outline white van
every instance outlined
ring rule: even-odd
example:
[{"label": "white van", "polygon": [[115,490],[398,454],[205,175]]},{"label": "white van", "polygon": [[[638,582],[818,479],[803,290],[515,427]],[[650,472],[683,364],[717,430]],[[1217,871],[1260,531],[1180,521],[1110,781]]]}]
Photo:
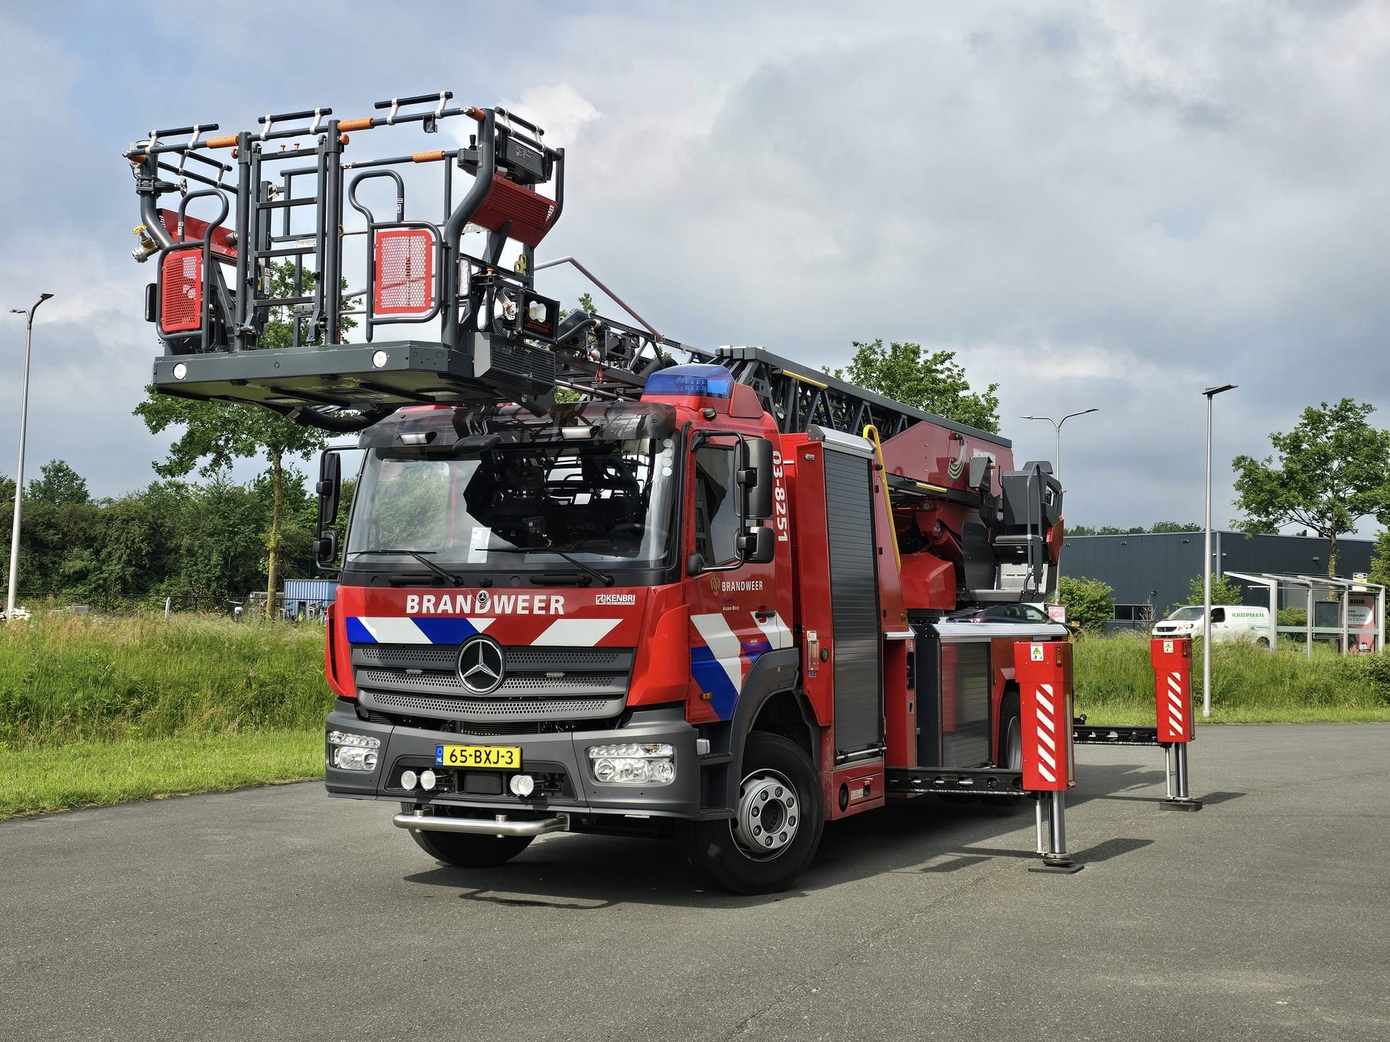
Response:
[{"label": "white van", "polygon": [[[1263,647],[1270,647],[1275,631],[1269,608],[1245,605],[1214,605],[1211,610],[1211,626],[1213,643],[1243,640],[1253,642]],[[1197,605],[1177,608],[1166,618],[1153,627],[1153,636],[1189,636],[1195,638],[1202,636],[1203,606]]]}]

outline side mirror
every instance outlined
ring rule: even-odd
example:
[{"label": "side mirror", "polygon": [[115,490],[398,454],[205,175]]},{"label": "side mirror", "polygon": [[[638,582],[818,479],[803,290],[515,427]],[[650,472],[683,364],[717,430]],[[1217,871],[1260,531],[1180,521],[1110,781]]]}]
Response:
[{"label": "side mirror", "polygon": [[316,485],[316,491],[318,498],[318,523],[321,530],[333,525],[337,516],[341,491],[341,461],[337,452],[326,451],[321,454],[319,479]]},{"label": "side mirror", "polygon": [[699,575],[705,570],[706,564],[702,554],[695,552],[689,556],[687,563],[687,574],[692,577]]},{"label": "side mirror", "polygon": [[321,532],[315,541],[315,555],[317,564],[324,568],[331,568],[337,566],[338,556],[338,543],[336,531],[330,528]]},{"label": "side mirror", "polygon": [[738,538],[738,546],[741,558],[744,563],[766,564],[773,561],[775,550],[773,529],[763,526],[747,529]]},{"label": "side mirror", "polygon": [[745,521],[763,521],[771,517],[773,512],[773,463],[771,442],[763,438],[748,438],[740,441],[738,453],[739,459],[738,480],[743,498],[743,516]]}]

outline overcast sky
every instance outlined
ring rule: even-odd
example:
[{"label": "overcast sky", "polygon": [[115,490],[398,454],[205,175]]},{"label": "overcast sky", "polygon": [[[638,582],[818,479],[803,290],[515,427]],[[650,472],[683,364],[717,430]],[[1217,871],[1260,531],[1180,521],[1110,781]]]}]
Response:
[{"label": "overcast sky", "polygon": [[[253,125],[256,114],[331,104],[341,116],[365,114],[375,99],[450,87],[463,102],[510,105],[539,122],[570,157],[565,214],[541,256],[578,255],[668,335],[704,345],[756,343],[812,365],[844,364],[852,339],[912,340],[957,351],[974,384],[999,383],[1002,418],[1019,460],[1054,456],[1052,428],[1018,416],[1101,408],[1068,426],[1064,462],[1072,523],[1119,524],[1201,519],[1202,386],[1235,381],[1241,388],[1217,400],[1217,522],[1231,516],[1229,460],[1238,452],[1265,454],[1268,432],[1291,427],[1304,404],[1350,395],[1376,404],[1390,426],[1390,355],[1385,349],[1390,279],[1390,7],[1382,3],[876,3],[869,17],[846,6],[728,5],[360,5],[299,0],[292,4],[8,4],[0,14],[0,199],[0,305],[25,306],[40,289],[58,294],[38,313],[28,467],[62,456],[103,496],[143,486],[165,446],[132,417],[158,344],[141,316],[141,287],[154,273],[129,259],[138,207],[120,150],[151,127],[218,121],[225,132]],[[0,312],[0,452],[0,473],[13,474],[23,322]],[[541,289],[571,301],[579,285],[542,277]]]}]

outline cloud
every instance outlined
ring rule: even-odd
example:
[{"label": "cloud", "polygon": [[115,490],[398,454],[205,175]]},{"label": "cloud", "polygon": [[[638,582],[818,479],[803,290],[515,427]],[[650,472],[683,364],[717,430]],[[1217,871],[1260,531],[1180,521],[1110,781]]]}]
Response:
[{"label": "cloud", "polygon": [[[111,491],[144,481],[160,446],[127,423],[155,343],[139,317],[139,287],[150,275],[125,260],[135,208],[114,151],[149,126],[218,117],[228,130],[271,108],[330,103],[352,116],[392,89],[381,68],[422,70],[402,93],[452,86],[458,97],[506,104],[543,125],[570,160],[565,216],[540,253],[580,257],[661,330],[697,344],[759,343],[809,364],[842,365],[852,339],[910,339],[956,350],[975,383],[999,382],[1004,425],[1023,459],[1053,455],[1052,430],[1014,417],[1102,407],[1066,429],[1068,516],[1079,523],[1197,519],[1202,505],[1202,385],[1230,380],[1242,386],[1217,405],[1218,505],[1230,502],[1228,460],[1238,452],[1265,453],[1268,432],[1289,427],[1307,402],[1353,395],[1390,408],[1386,239],[1390,223],[1390,51],[1390,13],[1381,3],[1158,5],[999,2],[993,5],[884,4],[867,20],[825,3],[786,10],[719,3],[693,8],[568,8],[528,28],[528,46],[460,69],[458,43],[437,33],[439,12],[406,7],[374,25],[372,68],[338,60],[360,42],[357,22],[310,3],[287,13],[285,41],[264,40],[235,12],[138,8],[99,24],[0,15],[0,32],[22,44],[0,79],[8,96],[45,100],[0,113],[0,133],[23,143],[0,169],[0,189],[22,201],[0,247],[0,275],[9,293],[55,288],[44,339],[67,338],[63,380],[85,400],[62,415],[104,434],[60,445]],[[516,32],[514,13],[477,11],[469,23],[478,40]],[[574,276],[547,276],[542,289],[570,301],[584,288]],[[61,150],[69,141],[105,142],[101,163]],[[398,138],[355,135],[352,149],[392,150]],[[180,41],[177,62],[152,53],[147,40]],[[0,422],[0,461],[12,454],[12,433]],[[295,48],[295,35],[312,32],[322,48]],[[226,64],[231,52],[246,55],[252,69]],[[0,365],[14,337],[0,332]]]}]

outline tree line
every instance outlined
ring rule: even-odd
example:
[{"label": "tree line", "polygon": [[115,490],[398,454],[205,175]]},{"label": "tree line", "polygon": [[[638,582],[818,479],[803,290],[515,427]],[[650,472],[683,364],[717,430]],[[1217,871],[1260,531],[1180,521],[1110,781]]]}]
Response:
[{"label": "tree line", "polygon": [[[243,602],[251,591],[264,590],[275,496],[270,474],[243,484],[230,481],[225,470],[214,471],[205,481],[158,480],[140,490],[112,498],[93,498],[85,479],[63,460],[52,460],[26,485],[20,543],[19,590],[23,601],[48,599],[109,609],[139,606],[162,606],[167,596],[177,610],[227,611],[231,602]],[[287,467],[282,474],[279,553],[288,577],[313,576],[313,539],[317,522],[317,504],[303,476]],[[0,475],[0,518],[12,517],[15,483],[11,477]],[[8,553],[0,556],[0,583],[7,582]]]}]

